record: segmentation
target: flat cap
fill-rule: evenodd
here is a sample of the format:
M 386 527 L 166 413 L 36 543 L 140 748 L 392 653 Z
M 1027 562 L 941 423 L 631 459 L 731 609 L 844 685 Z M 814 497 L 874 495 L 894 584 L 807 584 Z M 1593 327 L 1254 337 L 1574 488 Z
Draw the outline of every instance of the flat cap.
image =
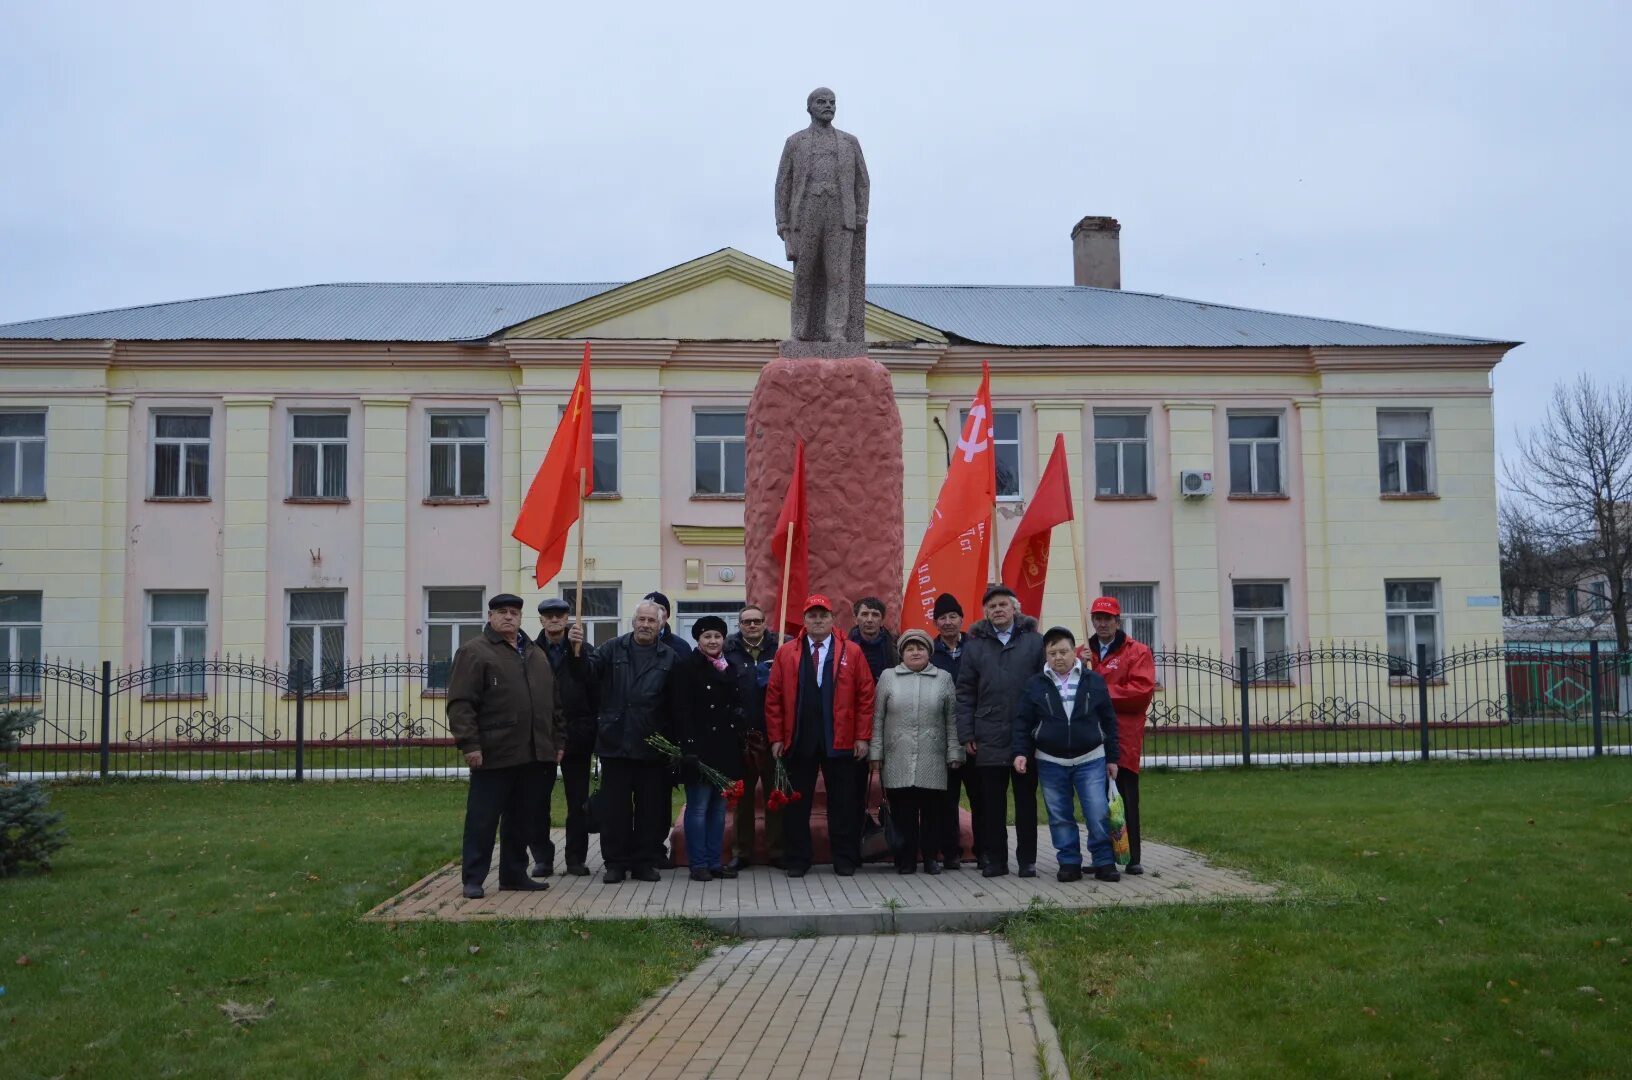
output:
M 500 593 L 490 598 L 487 604 L 488 611 L 503 608 L 513 608 L 520 609 L 525 606 L 522 598 L 512 593 Z

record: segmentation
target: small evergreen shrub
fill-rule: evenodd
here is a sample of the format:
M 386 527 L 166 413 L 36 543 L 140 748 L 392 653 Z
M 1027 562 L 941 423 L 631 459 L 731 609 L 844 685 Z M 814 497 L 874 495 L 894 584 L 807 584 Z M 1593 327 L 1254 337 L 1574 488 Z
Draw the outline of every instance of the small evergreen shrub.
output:
M 31 868 L 49 871 L 51 855 L 66 843 L 66 832 L 58 826 L 62 815 L 49 811 L 47 790 L 38 782 L 12 782 L 7 779 L 8 767 L 0 762 L 0 877 L 7 877 Z M 25 733 L 39 720 L 38 711 L 0 706 L 0 753 L 16 749 Z

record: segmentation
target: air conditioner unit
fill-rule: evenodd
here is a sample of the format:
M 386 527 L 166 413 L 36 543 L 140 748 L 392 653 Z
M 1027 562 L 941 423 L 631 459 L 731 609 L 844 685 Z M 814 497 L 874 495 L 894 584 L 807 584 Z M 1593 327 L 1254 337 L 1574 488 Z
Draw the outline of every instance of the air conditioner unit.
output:
M 1181 470 L 1180 479 L 1180 491 L 1183 496 L 1189 498 L 1197 498 L 1211 495 L 1213 491 L 1213 478 L 1210 470 L 1187 469 Z

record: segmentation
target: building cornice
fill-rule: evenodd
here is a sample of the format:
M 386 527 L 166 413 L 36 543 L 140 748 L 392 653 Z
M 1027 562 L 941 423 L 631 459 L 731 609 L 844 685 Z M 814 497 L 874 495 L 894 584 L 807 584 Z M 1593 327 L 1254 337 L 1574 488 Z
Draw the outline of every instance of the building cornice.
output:
M 62 341 L 14 340 L 0 340 L 0 366 L 15 368 L 41 366 L 110 367 L 113 363 L 118 343 L 112 340 L 88 341 L 84 340 Z

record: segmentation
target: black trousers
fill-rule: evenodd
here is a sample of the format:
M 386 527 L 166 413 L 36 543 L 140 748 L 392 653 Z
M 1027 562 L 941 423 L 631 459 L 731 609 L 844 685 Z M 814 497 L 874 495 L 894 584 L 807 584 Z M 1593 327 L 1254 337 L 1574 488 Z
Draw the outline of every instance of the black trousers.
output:
M 566 865 L 583 865 L 587 858 L 588 835 L 583 807 L 589 792 L 591 754 L 585 753 L 567 753 L 558 767 L 565 790 Z M 553 867 L 556 848 L 550 834 L 553 812 L 552 800 L 547 796 L 542 819 L 540 841 L 530 849 L 534 862 Z M 555 768 L 552 764 L 552 794 Z
M 527 882 L 527 850 L 540 817 L 539 802 L 548 798 L 544 777 L 545 763 L 532 762 L 509 767 L 471 770 L 463 834 L 462 855 L 462 881 L 464 885 L 483 885 L 491 867 L 496 831 L 499 839 L 499 882 L 501 887 Z M 549 767 L 552 780 L 554 768 L 552 763 Z
M 539 763 L 544 785 L 532 834 L 527 846 L 533 862 L 553 867 L 555 846 L 550 836 L 553 792 L 559 767 L 553 762 Z
M 962 851 L 960 831 L 960 790 L 967 791 L 974 834 L 971 854 L 977 858 L 982 857 L 979 840 L 980 802 L 980 786 L 976 778 L 977 769 L 972 763 L 947 770 L 948 784 L 943 796 L 944 800 L 941 818 L 941 857 L 944 862 L 961 861 Z
M 603 757 L 601 761 L 602 822 L 601 841 L 603 858 L 608 868 L 630 871 L 656 868 L 664 858 L 664 846 L 669 826 L 670 788 L 667 768 L 663 763 Z
M 1141 858 L 1139 804 L 1139 774 L 1122 767 L 1117 773 L 1115 783 L 1124 803 L 1127 829 L 1130 845 L 1130 864 L 1140 864 Z
M 894 853 L 897 868 L 915 868 L 920 853 L 925 864 L 937 860 L 942 838 L 941 821 L 945 798 L 943 790 L 910 787 L 887 789 L 891 818 L 901 834 L 901 845 Z
M 809 869 L 813 860 L 810 819 L 818 771 L 826 784 L 826 814 L 834 868 L 855 870 L 862 864 L 858 807 L 864 798 L 855 759 L 848 754 L 843 757 L 814 757 L 790 758 L 785 762 L 791 783 L 802 798 L 784 809 L 785 866 L 790 869 Z
M 1034 759 L 1025 774 L 1017 774 L 1011 765 L 976 767 L 976 782 L 980 788 L 980 810 L 976 820 L 976 843 L 989 864 L 1008 865 L 1007 813 L 1011 783 L 1014 797 L 1017 860 L 1022 867 L 1036 862 L 1038 817 L 1037 810 L 1038 782 Z

